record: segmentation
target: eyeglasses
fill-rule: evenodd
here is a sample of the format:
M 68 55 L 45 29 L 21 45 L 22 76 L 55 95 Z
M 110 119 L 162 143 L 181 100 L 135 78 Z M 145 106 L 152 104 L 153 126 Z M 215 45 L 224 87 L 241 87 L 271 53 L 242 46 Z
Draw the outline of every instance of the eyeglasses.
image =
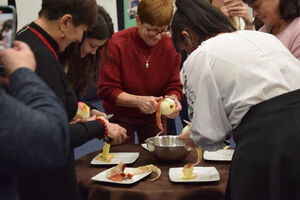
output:
M 145 28 L 148 32 L 149 35 L 155 36 L 159 34 L 164 34 L 168 32 L 168 27 L 162 30 L 152 29 L 148 28 L 143 22 L 143 24 Z

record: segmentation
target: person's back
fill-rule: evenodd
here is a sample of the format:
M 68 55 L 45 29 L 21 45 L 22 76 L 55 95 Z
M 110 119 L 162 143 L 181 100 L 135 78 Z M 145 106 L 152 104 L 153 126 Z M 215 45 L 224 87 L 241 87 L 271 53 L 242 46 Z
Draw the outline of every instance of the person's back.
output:
M 16 175 L 33 173 L 40 171 L 50 170 L 59 167 L 65 163 L 69 150 L 69 140 L 67 128 L 67 116 L 60 102 L 44 83 L 42 82 L 36 74 L 32 72 L 35 68 L 35 63 L 33 55 L 28 46 L 20 42 L 14 42 L 14 49 L 5 49 L 0 52 L 0 57 L 5 67 L 6 77 L 0 76 L 0 119 L 1 117 L 0 127 L 0 200 L 12 200 L 19 199 L 17 188 Z M 9 92 L 7 92 L 1 84 L 5 78 L 9 78 Z
M 201 91 L 202 101 L 207 100 L 208 110 L 219 110 L 215 106 L 222 98 L 222 105 L 227 112 L 228 120 L 225 127 L 233 128 L 237 126 L 250 107 L 263 101 L 287 92 L 298 89 L 300 85 L 300 63 L 284 46 L 276 37 L 265 33 L 250 31 L 239 31 L 231 33 L 225 33 L 205 41 L 190 55 L 186 61 L 186 66 L 193 66 L 197 63 L 203 67 L 194 69 L 194 73 L 186 74 L 189 78 L 187 81 L 187 86 L 193 82 L 198 81 L 197 88 L 191 89 L 186 89 L 187 96 L 191 96 L 192 93 L 197 94 L 197 91 Z M 206 114 L 197 115 L 197 121 L 207 121 L 205 127 L 213 132 L 217 132 L 219 125 L 207 120 L 211 118 Z M 218 91 L 214 97 L 207 95 L 211 92 L 207 88 Z M 223 121 L 227 121 L 222 115 L 218 115 Z M 197 99 L 189 99 L 189 102 L 195 102 Z M 207 59 L 202 59 L 204 55 Z M 209 96 L 209 98 L 204 98 L 204 96 Z M 230 45 L 230 51 L 227 49 Z M 197 109 L 203 109 L 197 106 Z

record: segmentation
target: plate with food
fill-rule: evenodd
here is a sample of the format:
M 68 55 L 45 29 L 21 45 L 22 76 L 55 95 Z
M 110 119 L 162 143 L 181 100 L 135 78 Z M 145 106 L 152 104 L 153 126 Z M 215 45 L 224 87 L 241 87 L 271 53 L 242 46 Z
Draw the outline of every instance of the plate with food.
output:
M 205 160 L 214 161 L 231 161 L 232 159 L 232 158 L 234 151 L 233 149 L 220 149 L 222 150 L 212 151 L 205 151 L 203 155 L 203 157 Z
M 135 162 L 139 156 L 139 152 L 112 152 L 114 153 L 110 153 L 111 157 L 111 158 L 107 159 L 109 160 L 103 159 L 103 153 L 101 153 L 94 157 L 92 161 L 91 162 L 92 165 L 112 165 L 117 164 L 121 161 L 122 161 L 126 164 L 130 164 Z
M 172 182 L 209 182 L 218 181 L 220 180 L 220 176 L 216 168 L 214 167 L 193 167 L 189 168 L 186 172 L 184 167 L 179 167 L 177 168 L 170 168 L 169 171 L 169 177 Z
M 145 150 L 149 151 L 146 143 L 142 143 L 141 145 Z
M 132 184 L 142 179 L 147 176 L 153 172 L 156 172 L 157 176 L 149 181 L 153 181 L 159 178 L 161 172 L 159 168 L 158 168 L 154 165 L 150 164 L 150 165 L 141 166 L 136 168 L 126 167 L 126 165 L 122 162 L 119 163 L 119 164 L 113 167 L 102 172 L 91 178 L 93 180 L 97 181 L 113 183 L 122 184 Z
M 114 153 L 116 152 L 110 153 L 110 144 L 106 142 L 104 142 L 102 153 L 101 153 L 94 157 L 92 161 L 91 162 L 92 165 L 111 165 L 120 163 L 121 161 L 126 164 L 134 163 L 139 156 L 139 152 L 120 152 Z

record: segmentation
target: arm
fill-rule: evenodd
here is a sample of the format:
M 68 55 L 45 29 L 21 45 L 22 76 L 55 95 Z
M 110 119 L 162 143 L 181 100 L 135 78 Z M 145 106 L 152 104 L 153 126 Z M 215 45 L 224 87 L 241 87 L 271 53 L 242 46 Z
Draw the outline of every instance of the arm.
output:
M 134 95 L 123 92 L 117 97 L 116 104 L 119 106 L 135 108 L 138 108 L 142 113 L 149 114 L 156 112 L 157 108 L 157 104 L 162 98 L 163 97 L 146 96 Z
M 73 124 L 69 124 L 68 126 L 70 134 L 70 140 L 71 148 L 75 148 L 95 138 L 96 138 L 100 137 L 104 135 L 105 130 L 103 125 L 97 121 L 93 120 L 93 121 L 84 122 L 80 122 Z
M 198 54 L 194 54 L 187 61 L 184 66 L 184 77 L 186 85 L 185 85 L 187 93 L 189 106 L 191 107 L 190 113 L 192 113 L 192 124 L 190 129 L 191 131 L 191 137 L 196 144 L 205 150 L 216 150 L 222 147 L 227 132 L 228 134 L 232 129 L 231 125 L 228 120 L 226 115 L 224 106 L 217 85 L 216 81 L 209 66 L 209 56 L 204 53 L 206 52 L 198 52 Z M 203 66 L 200 68 L 196 68 L 192 66 L 198 65 Z M 219 66 L 214 66 L 215 69 Z

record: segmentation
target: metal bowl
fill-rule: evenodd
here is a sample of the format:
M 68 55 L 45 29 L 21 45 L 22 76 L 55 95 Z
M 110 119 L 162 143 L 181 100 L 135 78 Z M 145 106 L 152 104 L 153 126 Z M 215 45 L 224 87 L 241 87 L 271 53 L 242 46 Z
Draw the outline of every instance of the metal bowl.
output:
M 163 161 L 178 161 L 188 156 L 191 151 L 186 149 L 183 141 L 178 139 L 178 136 L 172 135 L 169 135 L 165 136 L 158 136 L 149 138 L 144 141 L 147 145 L 148 150 L 154 154 L 154 156 Z

